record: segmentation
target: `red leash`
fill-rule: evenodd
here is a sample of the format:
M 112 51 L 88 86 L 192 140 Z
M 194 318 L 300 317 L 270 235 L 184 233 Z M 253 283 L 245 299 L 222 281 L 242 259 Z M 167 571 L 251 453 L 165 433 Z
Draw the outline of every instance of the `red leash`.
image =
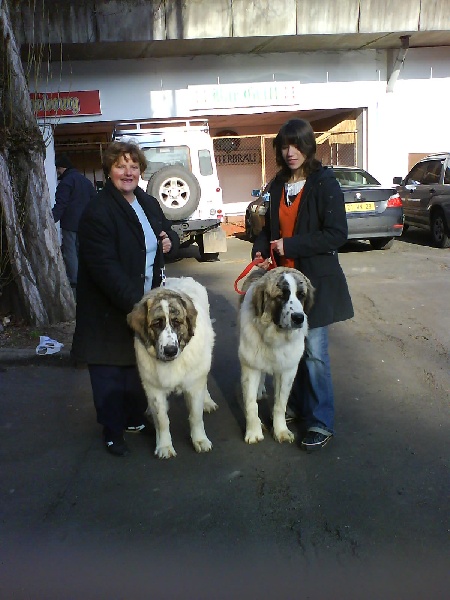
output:
M 265 259 L 261 258 L 253 260 L 244 270 L 237 278 L 234 284 L 234 288 L 237 293 L 241 295 L 245 295 L 245 292 L 244 292 L 238 288 L 238 282 L 246 276 L 247 276 L 249 272 L 253 269 L 253 267 L 263 263 Z M 270 270 L 276 267 L 277 265 L 274 257 L 272 244 L 270 247 L 270 257 L 271 261 L 267 270 Z

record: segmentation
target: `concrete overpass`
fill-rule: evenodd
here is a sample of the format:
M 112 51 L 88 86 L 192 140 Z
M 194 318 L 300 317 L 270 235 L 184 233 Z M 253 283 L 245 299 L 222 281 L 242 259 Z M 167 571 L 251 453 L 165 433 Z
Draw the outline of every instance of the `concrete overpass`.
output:
M 30 51 L 38 45 L 44 60 L 63 61 L 152 58 L 202 55 L 247 54 L 374 49 L 395 50 L 401 48 L 401 38 L 406 36 L 410 47 L 450 46 L 450 0 L 322 0 L 318 2 L 303 0 L 82 0 L 74 3 L 64 0 L 44 0 L 37 3 L 20 2 L 10 11 L 23 60 L 27 60 Z

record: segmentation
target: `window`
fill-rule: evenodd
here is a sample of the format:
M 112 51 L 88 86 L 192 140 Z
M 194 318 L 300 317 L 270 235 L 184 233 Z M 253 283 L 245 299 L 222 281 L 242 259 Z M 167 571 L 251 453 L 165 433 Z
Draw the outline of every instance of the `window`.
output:
M 423 179 L 425 175 L 426 171 L 426 163 L 419 163 L 412 169 L 407 177 L 406 184 L 409 185 L 417 185 L 423 183 Z
M 167 166 L 174 166 L 183 167 L 191 171 L 189 148 L 186 146 L 166 146 L 168 147 L 142 148 L 147 161 L 147 168 L 143 175 L 143 180 L 149 180 L 154 173 Z
M 198 154 L 199 158 L 199 162 L 200 174 L 204 176 L 213 175 L 213 168 L 212 164 L 210 151 L 205 149 L 206 150 L 199 150 Z
M 450 184 L 450 165 L 448 165 L 445 171 L 444 178 L 444 184 Z
M 340 169 L 333 167 L 334 174 L 341 185 L 349 186 L 353 186 L 357 187 L 367 185 L 380 185 L 379 181 L 378 181 L 368 173 L 362 170 L 356 171 Z
M 432 185 L 440 183 L 440 179 L 442 168 L 442 161 L 427 161 L 426 166 L 426 171 L 422 179 L 421 178 L 421 183 L 427 185 Z

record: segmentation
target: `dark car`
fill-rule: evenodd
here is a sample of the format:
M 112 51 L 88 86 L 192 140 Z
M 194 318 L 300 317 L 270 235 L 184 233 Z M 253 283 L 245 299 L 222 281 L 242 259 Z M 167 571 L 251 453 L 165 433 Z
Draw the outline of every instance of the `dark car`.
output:
M 397 189 L 402 199 L 405 219 L 405 228 L 412 226 L 424 229 L 430 232 L 434 245 L 440 248 L 450 248 L 450 153 L 442 153 L 440 154 L 430 155 L 419 161 L 411 170 L 405 178 L 395 177 L 393 183 L 399 185 Z
M 334 173 L 341 186 L 344 196 L 348 227 L 348 239 L 361 240 L 368 240 L 373 249 L 389 249 L 393 243 L 393 238 L 401 236 L 403 228 L 403 215 L 401 199 L 395 188 L 385 188 L 371 175 L 364 170 L 356 167 L 340 167 L 333 167 Z M 258 190 L 253 190 L 252 195 L 257 196 L 246 209 L 245 226 L 247 236 L 252 242 L 263 227 L 269 196 Z

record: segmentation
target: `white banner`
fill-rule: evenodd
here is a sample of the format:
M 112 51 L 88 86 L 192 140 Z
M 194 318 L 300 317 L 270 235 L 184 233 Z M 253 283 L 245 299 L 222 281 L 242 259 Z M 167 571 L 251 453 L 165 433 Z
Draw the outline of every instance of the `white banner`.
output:
M 201 85 L 188 85 L 189 103 L 191 110 L 200 110 L 222 108 L 235 108 L 281 106 L 291 106 L 299 104 L 300 92 L 300 82 L 295 80 L 290 82 L 278 82 L 235 84 Z

